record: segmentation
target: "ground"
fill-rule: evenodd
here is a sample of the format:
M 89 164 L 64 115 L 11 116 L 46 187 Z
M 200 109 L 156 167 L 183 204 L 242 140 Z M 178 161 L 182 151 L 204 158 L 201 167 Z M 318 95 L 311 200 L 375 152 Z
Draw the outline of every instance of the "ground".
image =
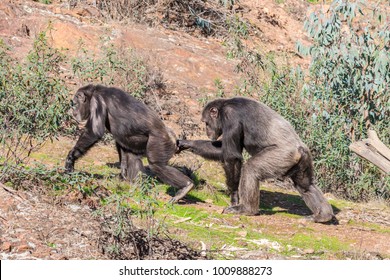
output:
M 112 216 L 99 213 L 103 200 L 116 193 L 111 184 L 122 186 L 112 174 L 118 174 L 118 169 L 106 167 L 106 163 L 116 162 L 117 157 L 111 143 L 97 145 L 85 158 L 77 163 L 76 169 L 101 176 L 98 187 L 91 195 L 86 195 L 74 188 L 57 193 L 32 184 L 16 189 L 6 185 L 0 184 L 0 259 L 97 259 L 120 258 L 148 258 L 149 249 L 133 248 L 134 239 L 153 248 L 155 258 L 279 259 L 390 259 L 390 208 L 381 201 L 361 204 L 344 201 L 326 194 L 335 210 L 338 223 L 327 225 L 309 223 L 302 218 L 310 213 L 297 193 L 286 184 L 279 181 L 263 183 L 261 187 L 261 215 L 253 217 L 245 217 L 221 214 L 229 199 L 225 192 L 224 178 L 220 166 L 203 160 L 186 152 L 175 157 L 171 163 L 181 167 L 186 166 L 196 174 L 198 186 L 184 202 L 172 207 L 166 206 L 171 194 L 169 187 L 160 184 L 156 185 L 158 205 L 153 218 L 161 224 L 161 235 L 149 235 L 142 230 L 149 219 L 134 218 L 134 224 L 128 224 L 132 233 L 117 241 L 107 232 Z M 216 91 L 215 80 L 220 80 L 224 85 L 225 91 L 231 94 L 239 79 L 234 70 L 236 61 L 226 59 L 226 51 L 218 38 L 198 36 L 178 30 L 171 30 L 158 26 L 152 27 L 140 24 L 103 23 L 97 19 L 95 7 L 88 5 L 71 9 L 60 1 L 56 1 L 50 6 L 31 1 L 1 1 L 0 6 L 0 37 L 13 48 L 13 55 L 22 59 L 31 47 L 34 36 L 51 24 L 50 39 L 54 46 L 67 49 L 71 52 L 77 49 L 77 41 L 82 38 L 87 48 L 94 50 L 101 34 L 107 34 L 119 44 L 130 46 L 154 61 L 156 67 L 163 69 L 164 78 L 170 95 L 164 98 L 156 97 L 157 108 L 166 108 L 160 112 L 166 124 L 174 129 L 179 136 L 185 130 L 190 137 L 205 137 L 198 118 L 203 104 L 199 100 L 209 97 Z M 271 53 L 282 53 L 289 57 L 291 63 L 307 66 L 308 61 L 295 53 L 295 40 L 306 40 L 302 27 L 302 20 L 307 11 L 307 3 L 303 1 L 240 1 L 239 8 L 243 15 L 258 28 L 256 35 L 251 35 L 247 43 L 255 44 Z M 33 155 L 33 162 L 44 163 L 61 173 L 65 157 L 75 142 L 75 138 L 62 138 L 48 143 Z M 73 88 L 82 86 L 73 81 Z M 109 251 L 113 244 L 118 250 Z
M 4 185 L 0 185 L 1 259 L 81 259 L 138 258 L 131 246 L 133 238 L 152 245 L 155 251 L 153 258 L 182 259 L 217 258 L 256 259 L 381 259 L 390 257 L 390 209 L 380 202 L 359 204 L 337 199 L 329 194 L 325 194 L 335 210 L 338 223 L 328 224 L 315 224 L 307 221 L 303 218 L 310 213 L 296 192 L 278 182 L 263 183 L 261 187 L 261 215 L 253 217 L 220 214 L 229 201 L 228 195 L 218 193 L 224 189 L 223 178 L 215 178 L 213 172 L 220 174 L 220 167 L 190 154 L 186 153 L 174 157 L 172 164 L 180 166 L 181 162 L 192 163 L 191 167 L 197 169 L 198 177 L 203 180 L 196 189 L 189 194 L 188 198 L 172 208 L 167 207 L 171 189 L 157 185 L 157 198 L 159 202 L 154 217 L 158 223 L 162 223 L 163 234 L 152 241 L 139 229 L 146 224 L 145 219 L 134 218 L 128 225 L 133 228 L 126 233 L 131 233 L 118 241 L 111 235 L 106 233 L 111 215 L 102 216 L 99 212 L 101 197 L 108 197 L 114 192 L 109 186 L 105 187 L 105 178 L 101 179 L 101 184 L 92 195 L 85 196 L 71 188 L 55 195 L 51 191 L 38 186 L 25 186 L 26 190 L 16 190 Z M 116 154 L 113 145 L 97 145 L 88 155 L 78 162 L 76 168 L 92 174 L 107 174 L 112 181 L 119 181 L 112 176 L 120 171 L 105 164 L 116 161 Z M 68 149 L 74 144 L 74 139 L 62 138 L 58 141 L 50 142 L 32 156 L 36 162 L 45 161 L 62 172 L 62 164 Z M 114 244 L 120 248 L 119 253 L 108 253 L 109 248 Z M 165 244 L 163 252 L 156 244 Z M 149 258 L 148 254 L 144 252 L 143 258 Z

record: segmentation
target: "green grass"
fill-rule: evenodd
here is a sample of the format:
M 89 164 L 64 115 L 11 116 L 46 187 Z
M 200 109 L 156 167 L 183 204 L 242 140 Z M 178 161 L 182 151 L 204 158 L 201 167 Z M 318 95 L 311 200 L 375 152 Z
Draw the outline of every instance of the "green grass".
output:
M 292 237 L 289 241 L 291 245 L 300 248 L 310 248 L 316 251 L 333 251 L 335 252 L 340 251 L 347 250 L 350 248 L 347 244 L 340 242 L 337 238 L 326 236 L 317 237 L 313 234 L 309 233 L 305 234 L 299 233 Z
M 165 230 L 170 237 L 181 240 L 195 249 L 201 249 L 201 242 L 205 243 L 212 257 L 218 259 L 234 258 L 252 250 L 258 250 L 293 258 L 297 255 L 301 258 L 343 258 L 345 251 L 351 250 L 350 245 L 353 241 L 349 241 L 345 237 L 342 242 L 335 237 L 326 236 L 326 232 L 319 232 L 315 225 L 307 224 L 303 226 L 297 221 L 303 216 L 291 211 L 291 207 L 304 211 L 305 207 L 303 200 L 296 192 L 264 184 L 260 187 L 261 191 L 261 199 L 260 206 L 262 218 L 221 214 L 222 209 L 229 205 L 230 198 L 226 193 L 225 178 L 222 170 L 219 165 L 211 162 L 204 162 L 193 174 L 197 186 L 187 195 L 186 200 L 178 204 L 172 205 L 168 203 L 169 198 L 175 194 L 175 189 L 147 176 L 140 184 L 130 184 L 119 179 L 119 169 L 108 167 L 105 162 L 117 162 L 116 150 L 111 147 L 105 146 L 98 146 L 94 152 L 79 160 L 76 164 L 76 173 L 69 175 L 61 173 L 64 159 L 68 148 L 74 144 L 72 140 L 64 140 L 37 152 L 33 156 L 35 161 L 56 166 L 44 178 L 54 178 L 60 187 L 49 195 L 63 195 L 67 188 L 82 192 L 87 196 L 94 196 L 96 190 L 106 189 L 111 195 L 101 198 L 101 206 L 112 208 L 131 208 L 132 218 L 138 221 L 140 225 L 148 225 L 148 220 L 152 219 Z M 384 226 L 368 223 L 362 223 L 351 220 L 346 226 L 367 228 L 379 233 L 390 234 L 390 229 Z M 340 209 L 349 209 L 359 207 L 355 204 L 343 200 L 331 199 L 332 205 Z M 221 249 L 238 248 L 238 251 L 225 251 Z M 67 148 L 59 149 L 56 145 L 65 145 Z M 38 172 L 45 173 L 44 166 Z M 53 182 L 47 182 L 54 190 Z M 148 230 L 154 231 L 156 228 L 150 228 L 150 222 Z M 54 172 L 56 167 L 60 172 Z

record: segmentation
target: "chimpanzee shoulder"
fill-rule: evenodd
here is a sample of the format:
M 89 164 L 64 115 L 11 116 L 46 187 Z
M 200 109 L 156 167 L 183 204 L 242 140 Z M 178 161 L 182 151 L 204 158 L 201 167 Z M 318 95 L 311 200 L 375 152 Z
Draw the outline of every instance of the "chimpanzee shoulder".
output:
M 254 123 L 254 122 L 258 122 L 258 124 L 263 126 L 267 126 L 270 121 L 276 119 L 283 119 L 279 114 L 263 103 L 253 99 L 244 97 L 233 97 L 235 98 L 228 99 L 225 103 L 225 108 L 229 108 L 236 113 L 235 117 L 240 119 L 242 121 Z M 227 112 L 229 110 L 224 110 Z

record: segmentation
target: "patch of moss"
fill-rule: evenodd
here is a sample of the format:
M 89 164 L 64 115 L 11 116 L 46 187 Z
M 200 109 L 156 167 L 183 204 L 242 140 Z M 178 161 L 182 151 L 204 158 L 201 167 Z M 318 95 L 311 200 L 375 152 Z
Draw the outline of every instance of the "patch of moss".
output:
M 312 249 L 315 251 L 329 251 L 336 252 L 350 249 L 349 248 L 349 245 L 345 243 L 340 242 L 337 238 L 333 237 L 325 236 L 323 235 L 319 237 L 313 234 L 309 233 L 298 233 L 291 238 L 289 242 L 292 246 L 305 249 L 305 248 Z

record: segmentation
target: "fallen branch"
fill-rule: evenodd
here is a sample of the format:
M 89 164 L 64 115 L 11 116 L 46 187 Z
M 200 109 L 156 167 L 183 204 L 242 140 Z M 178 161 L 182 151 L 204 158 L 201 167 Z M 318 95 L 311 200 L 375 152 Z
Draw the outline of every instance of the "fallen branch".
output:
M 188 221 L 192 219 L 191 217 L 186 217 L 188 218 L 183 218 L 174 222 L 174 224 L 177 224 L 182 223 Z
M 1 183 L 0 182 L 0 186 L 3 190 L 12 195 L 17 199 L 22 201 L 26 199 L 24 198 L 14 190 Z
M 352 143 L 349 147 L 351 151 L 352 151 L 361 157 L 369 161 L 387 174 L 390 174 L 390 149 L 378 138 L 377 133 L 373 130 L 368 130 L 368 138 L 357 142 Z
M 390 161 L 390 149 L 382 142 L 380 140 L 377 134 L 374 130 L 369 130 L 368 133 L 368 139 L 366 139 L 366 144 L 375 147 L 378 152 L 389 161 Z

